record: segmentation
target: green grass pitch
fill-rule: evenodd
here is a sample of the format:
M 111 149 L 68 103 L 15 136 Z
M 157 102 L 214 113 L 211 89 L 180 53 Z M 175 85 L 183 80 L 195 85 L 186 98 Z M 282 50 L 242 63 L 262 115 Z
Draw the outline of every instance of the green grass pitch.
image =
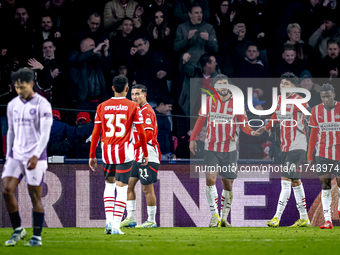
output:
M 104 235 L 104 228 L 64 228 L 60 229 L 52 228 L 43 228 L 43 247 L 24 247 L 24 241 L 19 241 L 15 247 L 5 247 L 3 244 L 11 235 L 13 229 L 5 228 L 0 229 L 0 254 L 20 255 L 29 254 L 39 255 L 40 254 L 48 255 L 59 254 L 85 255 L 89 254 L 100 255 L 107 254 L 122 255 L 135 254 L 133 255 L 146 254 L 150 255 L 167 254 L 175 255 L 182 254 L 190 255 L 193 254 L 205 254 L 209 255 L 216 254 L 247 254 L 251 255 L 258 254 L 287 254 L 291 255 L 300 254 L 337 254 L 339 250 L 340 240 L 340 228 L 337 227 L 332 230 L 320 230 L 319 227 L 299 228 L 290 228 L 286 227 L 274 228 L 168 228 L 146 229 L 122 229 L 126 235 Z M 27 229 L 28 235 L 32 235 L 32 229 Z

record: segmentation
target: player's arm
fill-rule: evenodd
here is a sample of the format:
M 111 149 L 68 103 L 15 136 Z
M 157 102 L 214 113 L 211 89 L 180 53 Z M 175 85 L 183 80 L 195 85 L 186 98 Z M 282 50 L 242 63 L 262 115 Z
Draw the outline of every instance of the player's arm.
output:
M 311 133 L 310 135 L 308 148 L 307 157 L 308 164 L 310 164 L 310 166 L 313 162 L 313 153 L 316 145 L 318 132 L 318 128 L 311 128 Z
M 13 123 L 13 119 L 11 105 L 8 105 L 7 111 L 8 125 L 7 137 L 6 140 L 7 144 L 6 159 L 8 159 L 13 146 L 15 136 L 14 131 Z
M 143 152 L 143 156 L 145 161 L 142 165 L 144 166 L 148 164 L 148 158 L 147 141 L 148 141 L 147 138 L 144 128 L 144 126 L 141 122 L 140 124 L 135 123 L 138 134 L 140 139 L 141 145 Z
M 145 130 L 146 136 L 147 141 L 150 141 L 153 137 L 153 130 L 149 129 L 145 129 L 147 130 L 143 129 Z M 134 144 L 134 148 L 135 150 L 138 149 L 142 145 L 140 140 L 139 140 Z
M 197 145 L 195 140 L 201 130 L 204 125 L 206 118 L 206 116 L 199 116 L 199 117 L 196 122 L 191 136 L 189 140 L 189 149 L 193 154 L 194 156 L 197 149 Z
M 42 107 L 40 107 L 44 110 L 40 113 L 40 131 L 41 135 L 36 148 L 33 154 L 33 157 L 30 158 L 27 164 L 28 171 L 29 170 L 35 169 L 37 162 L 45 148 L 46 148 L 49 140 L 51 127 L 53 122 L 52 111 L 51 105 L 48 102 L 48 105 L 42 105 Z
M 307 155 L 307 161 L 311 168 L 311 166 L 313 162 L 313 154 L 314 150 L 317 140 L 318 133 L 319 129 L 318 127 L 318 123 L 316 119 L 315 111 L 315 107 L 314 107 L 311 112 L 311 114 L 309 120 L 309 125 L 311 128 L 311 132 L 309 138 L 308 150 Z
M 95 171 L 97 166 L 96 151 L 96 150 L 100 136 L 102 130 L 101 126 L 101 122 L 97 123 L 95 123 L 94 128 L 92 132 L 92 136 L 90 148 L 89 161 L 89 165 L 92 170 Z
M 248 118 L 244 115 L 238 115 L 237 117 L 237 121 L 238 121 L 242 131 L 247 134 L 253 136 L 257 136 L 261 135 L 264 131 L 264 129 L 253 130 L 248 124 Z M 245 124 L 242 124 L 243 123 Z
M 271 117 L 269 121 L 266 126 L 259 128 L 261 129 L 256 130 L 261 133 L 265 130 L 268 131 L 270 137 L 271 133 L 270 131 L 273 126 L 274 128 L 274 126 L 278 121 L 277 116 L 275 111 L 274 113 Z

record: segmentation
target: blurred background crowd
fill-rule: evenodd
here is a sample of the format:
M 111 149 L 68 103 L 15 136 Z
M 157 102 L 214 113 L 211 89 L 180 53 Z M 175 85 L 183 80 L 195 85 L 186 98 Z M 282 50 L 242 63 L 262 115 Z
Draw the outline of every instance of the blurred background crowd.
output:
M 278 78 L 288 70 L 300 78 L 300 86 L 311 91 L 312 97 L 309 103 L 311 107 L 321 103 L 319 93 L 322 83 L 331 82 L 336 90 L 337 100 L 340 95 L 340 85 L 337 78 L 340 65 L 339 51 L 340 35 L 340 3 L 336 0 L 136 0 L 20 0 L 0 0 L 0 110 L 0 120 L 3 149 L 1 155 L 5 152 L 7 126 L 5 106 L 16 94 L 10 78 L 12 73 L 22 67 L 32 68 L 36 71 L 35 91 L 50 101 L 55 111 L 51 138 L 48 148 L 49 155 L 63 155 L 73 158 L 87 158 L 93 123 L 94 111 L 99 104 L 113 95 L 111 88 L 112 80 L 116 75 L 123 74 L 129 79 L 129 84 L 145 84 L 148 89 L 147 99 L 154 108 L 157 115 L 159 130 L 159 140 L 163 156 L 170 159 L 174 157 L 189 158 L 188 141 L 191 132 L 188 118 L 197 116 L 196 99 L 190 97 L 193 90 L 190 86 L 190 78 L 202 78 L 204 83 L 220 73 L 225 74 L 241 88 L 245 95 L 247 86 L 253 87 L 253 103 L 258 109 L 270 107 L 272 100 L 271 89 L 280 85 L 267 78 Z M 279 144 L 278 132 L 273 132 L 270 138 L 266 132 L 259 137 L 245 137 L 240 133 L 240 158 L 270 159 L 279 160 L 277 152 Z M 197 139 L 202 149 L 206 130 L 202 130 Z

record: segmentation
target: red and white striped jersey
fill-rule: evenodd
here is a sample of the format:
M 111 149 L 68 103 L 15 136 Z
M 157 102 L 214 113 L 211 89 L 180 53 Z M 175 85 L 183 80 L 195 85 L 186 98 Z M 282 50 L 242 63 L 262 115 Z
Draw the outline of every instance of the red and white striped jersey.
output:
M 144 121 L 144 130 L 152 130 L 153 134 L 153 136 L 151 140 L 147 142 L 147 146 L 149 155 L 148 158 L 149 162 L 152 162 L 160 164 L 160 159 L 161 155 L 158 142 L 157 140 L 158 128 L 157 123 L 156 116 L 153 109 L 152 108 L 148 103 L 146 103 L 140 108 Z M 139 148 L 135 150 L 135 161 L 142 163 L 143 152 L 142 147 L 139 147 Z M 134 126 L 134 138 L 136 142 L 139 140 L 139 136 L 136 128 Z
M 207 104 L 206 115 L 202 114 L 202 107 L 199 114 L 199 115 L 203 117 L 207 117 L 207 135 L 205 141 L 205 150 L 221 152 L 230 152 L 236 150 L 236 143 L 238 138 L 239 130 L 239 126 L 237 122 L 247 123 L 248 119 L 247 119 L 246 115 L 233 115 L 233 99 L 232 97 L 228 100 L 221 103 L 218 99 L 216 95 L 214 95 L 217 105 L 216 105 L 211 96 L 207 100 Z
M 107 164 L 121 164 L 132 161 L 134 158 L 133 133 L 133 128 L 134 124 L 143 124 L 143 117 L 140 111 L 138 104 L 124 97 L 113 97 L 108 100 L 100 104 L 97 108 L 94 124 L 97 125 L 101 125 L 101 136 L 102 158 L 103 162 Z
M 318 136 L 317 149 L 316 156 L 327 158 L 332 160 L 339 161 L 340 159 L 340 103 L 337 101 L 335 107 L 329 111 L 325 109 L 322 103 L 312 108 L 311 116 L 309 122 L 310 127 L 319 129 Z
M 304 127 L 304 120 L 305 116 L 297 106 L 293 104 L 287 104 L 286 108 L 286 115 L 281 115 L 281 104 L 282 102 L 280 94 L 278 97 L 278 104 L 276 109 L 272 117 L 270 122 L 266 126 L 267 131 L 276 123 L 280 122 L 280 129 L 281 151 L 286 152 L 294 150 L 301 149 L 307 151 L 307 142 Z M 302 98 L 299 94 L 294 94 L 288 99 L 298 99 Z M 301 104 L 306 108 L 308 108 L 308 103 Z

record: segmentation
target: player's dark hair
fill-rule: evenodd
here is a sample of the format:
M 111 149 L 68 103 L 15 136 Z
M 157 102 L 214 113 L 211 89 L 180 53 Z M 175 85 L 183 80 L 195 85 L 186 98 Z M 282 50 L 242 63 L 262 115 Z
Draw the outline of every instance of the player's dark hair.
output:
M 286 80 L 290 81 L 294 86 L 297 86 L 299 84 L 299 80 L 298 78 L 294 73 L 290 72 L 286 72 L 281 75 L 281 80 L 285 79 Z
M 115 77 L 114 77 L 113 81 L 113 85 L 115 90 L 115 92 L 119 93 L 123 92 L 125 88 L 128 83 L 128 79 L 123 75 L 119 75 Z
M 204 54 L 200 57 L 199 62 L 202 68 L 203 68 L 208 62 L 210 65 L 211 61 L 210 57 L 213 56 L 214 56 L 214 55 L 207 53 Z
M 28 82 L 26 83 L 34 82 L 35 74 L 33 70 L 25 67 L 26 68 L 21 68 L 17 71 L 12 74 L 11 77 L 13 83 L 15 83 L 19 81 L 20 79 L 20 82 Z
M 192 13 L 192 9 L 196 7 L 200 7 L 202 10 L 202 8 L 199 3 L 200 2 L 195 1 L 191 6 L 189 12 Z
M 166 105 L 167 104 L 172 104 L 173 106 L 174 102 L 174 101 L 172 97 L 168 94 L 161 94 L 161 95 L 157 97 L 156 102 L 158 107 L 161 103 L 162 103 Z
M 216 81 L 223 80 L 228 80 L 228 84 L 229 82 L 229 78 L 225 75 L 223 74 L 219 74 L 215 76 L 212 80 L 212 84 L 213 86 L 218 82 Z
M 328 83 L 324 84 L 321 86 L 321 91 L 331 91 L 333 94 L 335 91 L 335 90 L 333 86 L 334 85 L 332 85 Z
M 132 89 L 141 89 L 142 94 L 143 93 L 147 93 L 147 87 L 141 84 L 137 84 L 133 86 L 132 85 Z

